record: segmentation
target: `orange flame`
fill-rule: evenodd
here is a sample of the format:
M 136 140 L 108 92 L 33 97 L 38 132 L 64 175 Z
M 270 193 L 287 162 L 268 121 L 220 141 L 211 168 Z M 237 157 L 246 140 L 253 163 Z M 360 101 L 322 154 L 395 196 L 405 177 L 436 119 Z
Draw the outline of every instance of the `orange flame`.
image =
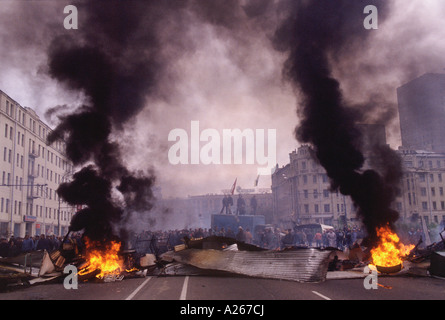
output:
M 100 273 L 96 277 L 101 279 L 108 275 L 116 275 L 120 274 L 123 269 L 124 271 L 123 261 L 118 255 L 121 245 L 121 243 L 116 241 L 112 241 L 104 243 L 96 241 L 91 241 L 88 239 L 86 239 L 86 258 L 88 265 L 85 269 L 80 271 L 79 274 L 85 274 L 96 270 L 100 270 Z
M 412 245 L 405 245 L 401 243 L 399 238 L 397 234 L 392 231 L 389 226 L 385 226 L 377 229 L 377 235 L 380 239 L 377 247 L 371 250 L 372 259 L 372 263 L 377 266 L 388 267 L 396 266 L 402 264 L 402 259 L 409 254 L 411 250 L 416 246 Z

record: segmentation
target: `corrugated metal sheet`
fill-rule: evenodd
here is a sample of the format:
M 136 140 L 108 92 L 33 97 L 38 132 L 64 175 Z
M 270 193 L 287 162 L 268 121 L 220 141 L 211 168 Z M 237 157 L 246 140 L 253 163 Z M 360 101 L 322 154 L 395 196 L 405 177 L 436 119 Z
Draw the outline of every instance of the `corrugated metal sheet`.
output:
M 325 281 L 328 267 L 330 250 L 322 250 L 310 248 L 302 248 L 302 249 L 279 251 L 224 251 L 209 249 L 188 249 L 177 252 L 169 252 L 163 255 L 163 259 L 170 261 L 174 261 L 194 266 L 202 269 L 223 271 L 243 275 L 255 277 L 277 279 L 289 280 L 301 282 L 320 282 Z

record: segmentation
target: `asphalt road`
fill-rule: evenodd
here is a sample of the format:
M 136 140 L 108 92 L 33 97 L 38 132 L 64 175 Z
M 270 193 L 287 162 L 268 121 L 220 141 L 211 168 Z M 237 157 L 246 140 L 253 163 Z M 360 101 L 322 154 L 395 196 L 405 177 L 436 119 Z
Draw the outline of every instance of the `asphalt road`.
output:
M 414 300 L 445 300 L 445 280 L 427 277 L 378 277 L 380 286 L 376 289 L 365 289 L 362 279 L 352 279 L 328 280 L 322 283 L 301 283 L 286 281 L 240 277 L 167 276 L 165 277 L 153 277 L 126 279 L 117 282 L 107 283 L 79 283 L 78 289 L 65 289 L 62 283 L 40 284 L 0 294 L 0 300 L 162 300 L 180 300 L 189 301 L 210 300 L 251 301 L 270 300 Z

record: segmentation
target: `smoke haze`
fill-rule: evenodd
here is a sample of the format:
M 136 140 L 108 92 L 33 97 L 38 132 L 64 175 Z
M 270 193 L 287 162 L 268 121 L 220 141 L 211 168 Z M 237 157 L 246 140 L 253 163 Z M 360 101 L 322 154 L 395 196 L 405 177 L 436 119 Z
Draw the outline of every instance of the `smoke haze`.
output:
M 277 161 L 280 166 L 289 162 L 288 154 L 301 143 L 295 139 L 294 128 L 305 118 L 304 113 L 295 113 L 296 106 L 308 102 L 307 91 L 298 89 L 288 81 L 292 64 L 288 59 L 290 34 L 296 32 L 300 42 L 317 42 L 320 50 L 327 50 L 330 54 L 318 56 L 324 63 L 314 66 L 329 72 L 336 98 L 356 112 L 336 114 L 338 121 L 353 123 L 357 120 L 381 122 L 387 126 L 388 139 L 394 149 L 400 144 L 395 88 L 424 72 L 442 72 L 445 3 L 441 1 L 355 1 L 352 5 L 342 1 L 323 2 L 323 11 L 316 1 L 261 0 L 127 1 L 125 6 L 115 6 L 116 1 L 15 1 L 3 0 L 0 7 L 0 29 L 2 69 L 0 88 L 22 105 L 32 107 L 54 125 L 53 139 L 64 138 L 68 144 L 67 154 L 79 167 L 86 166 L 79 173 L 78 179 L 92 178 L 91 185 L 102 185 L 105 198 L 115 208 L 121 208 L 121 202 L 130 204 L 142 194 L 152 200 L 151 186 L 160 186 L 164 197 L 203 194 L 229 188 L 236 178 L 242 187 L 251 188 L 256 177 L 257 165 L 170 165 L 167 158 L 168 150 L 171 145 L 167 140 L 168 133 L 177 127 L 190 131 L 190 121 L 198 120 L 202 129 L 277 129 Z M 340 155 L 347 154 L 352 157 L 337 159 L 349 170 L 357 170 L 364 159 L 355 151 L 357 143 L 354 126 L 345 134 L 351 144 L 339 144 L 344 149 L 335 151 Z M 379 29 L 370 31 L 363 28 L 363 6 L 374 3 L 379 7 Z M 63 8 L 69 4 L 75 4 L 79 11 L 79 30 L 63 30 Z M 302 121 L 297 137 L 303 141 L 310 141 L 317 133 L 308 122 Z M 291 27 L 310 28 L 317 25 L 326 27 L 324 35 L 300 34 Z M 133 187 L 133 178 L 150 186 L 137 193 Z M 270 177 L 260 177 L 260 186 L 270 187 Z M 311 18 L 318 19 L 307 22 L 302 13 L 312 8 Z M 301 84 L 302 75 L 296 79 L 291 77 L 293 84 Z M 117 219 L 130 218 L 118 210 Z M 382 169 L 379 176 L 393 181 Z M 321 115 L 318 119 L 327 126 L 326 119 Z M 380 180 L 370 173 L 369 180 Z M 295 13 L 293 21 L 288 19 L 290 13 Z M 116 188 L 120 189 L 118 197 L 113 193 Z M 283 64 L 288 72 L 283 78 Z

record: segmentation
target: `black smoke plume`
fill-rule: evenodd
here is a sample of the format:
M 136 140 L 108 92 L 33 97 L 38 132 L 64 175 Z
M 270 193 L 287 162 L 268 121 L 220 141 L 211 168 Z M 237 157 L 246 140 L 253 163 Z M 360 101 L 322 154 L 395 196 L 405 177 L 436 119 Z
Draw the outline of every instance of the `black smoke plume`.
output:
M 310 1 L 302 0 L 284 1 L 285 8 L 289 13 L 288 17 L 276 31 L 274 42 L 277 50 L 288 51 L 289 55 L 284 68 L 285 75 L 291 81 L 302 98 L 298 111 L 301 121 L 295 132 L 297 139 L 302 142 L 311 144 L 320 163 L 325 169 L 331 181 L 331 189 L 338 190 L 343 194 L 351 197 L 366 228 L 371 245 L 377 238 L 375 228 L 389 224 L 394 230 L 394 224 L 398 218 L 398 212 L 392 209 L 391 205 L 395 197 L 395 187 L 401 174 L 399 159 L 389 150 L 380 151 L 380 155 L 392 160 L 389 170 L 381 170 L 382 174 L 374 170 L 362 170 L 365 160 L 361 147 L 361 135 L 356 123 L 362 120 L 360 110 L 350 108 L 345 101 L 338 80 L 333 76 L 331 64 L 341 59 L 342 54 L 365 43 L 368 36 L 377 31 L 364 29 L 363 22 L 366 16 L 362 13 L 367 5 L 374 5 L 378 8 L 380 25 L 387 14 L 388 4 L 386 0 L 363 1 L 337 0 L 339 1 L 325 0 Z
M 154 199 L 152 189 L 155 179 L 152 172 L 132 172 L 126 168 L 118 144 L 113 139 L 113 134 L 118 135 L 124 124 L 135 117 L 145 104 L 147 95 L 151 93 L 155 86 L 155 78 L 162 68 L 157 58 L 158 44 L 156 34 L 156 17 L 162 8 L 158 1 L 80 1 L 75 4 L 78 8 L 81 27 L 54 38 L 48 50 L 48 71 L 50 75 L 71 90 L 82 91 L 87 101 L 72 114 L 60 116 L 60 123 L 48 137 L 48 144 L 60 139 L 65 142 L 67 157 L 78 167 L 87 164 L 79 171 L 73 174 L 71 182 L 62 184 L 57 191 L 60 196 L 71 205 L 82 205 L 86 207 L 74 216 L 70 225 L 70 231 L 84 230 L 86 236 L 93 240 L 105 240 L 117 236 L 125 239 L 125 220 L 129 212 L 134 211 L 143 212 L 152 209 Z M 117 201 L 113 195 L 117 189 L 121 194 L 121 200 Z

